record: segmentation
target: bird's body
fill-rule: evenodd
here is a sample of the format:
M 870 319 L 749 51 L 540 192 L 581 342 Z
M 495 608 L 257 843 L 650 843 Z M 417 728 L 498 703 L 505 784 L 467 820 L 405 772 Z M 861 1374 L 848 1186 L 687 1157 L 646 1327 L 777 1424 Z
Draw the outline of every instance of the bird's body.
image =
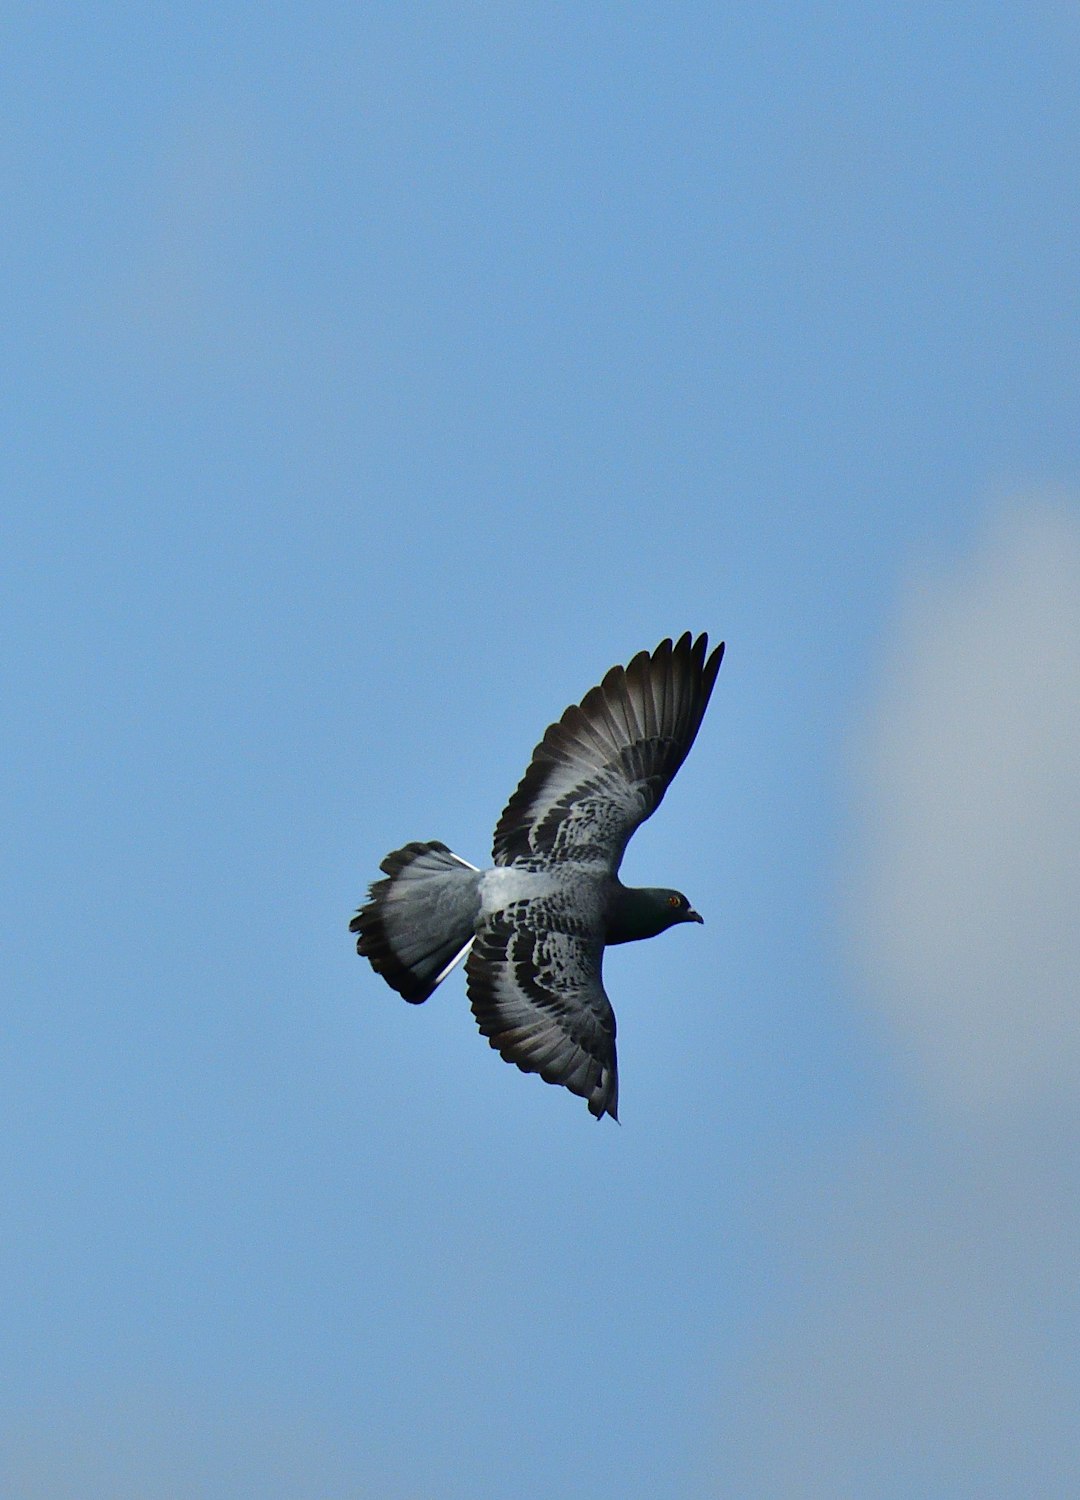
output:
M 604 946 L 651 937 L 678 923 L 702 921 L 681 893 L 667 888 L 626 888 L 618 878 L 619 863 L 632 832 L 655 810 L 694 741 L 723 655 L 722 643 L 706 661 L 707 637 L 685 635 L 608 672 L 602 683 L 549 727 L 495 831 L 493 869 L 479 870 L 438 842 L 410 843 L 382 860 L 384 874 L 351 924 L 359 951 L 393 988 L 414 1004 L 425 1000 L 462 958 L 473 1011 L 481 1031 L 506 1060 L 581 1095 L 596 1118 L 617 1113 L 616 1022 L 600 976 Z

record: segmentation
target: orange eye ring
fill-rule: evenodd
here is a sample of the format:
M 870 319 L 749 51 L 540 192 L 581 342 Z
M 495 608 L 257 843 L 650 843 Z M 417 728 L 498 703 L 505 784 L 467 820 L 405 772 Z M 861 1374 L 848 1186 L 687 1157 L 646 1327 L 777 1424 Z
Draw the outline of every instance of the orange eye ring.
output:
M 675 894 L 669 895 L 669 905 L 674 908 L 680 907 L 682 904 L 681 898 Z

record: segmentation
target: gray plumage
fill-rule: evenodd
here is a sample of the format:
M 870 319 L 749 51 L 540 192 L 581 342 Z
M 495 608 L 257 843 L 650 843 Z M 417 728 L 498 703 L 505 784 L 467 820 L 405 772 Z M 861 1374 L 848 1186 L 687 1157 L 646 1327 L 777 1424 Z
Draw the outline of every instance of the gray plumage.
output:
M 351 921 L 359 952 L 407 1000 L 419 1004 L 465 957 L 468 994 L 480 1030 L 504 1059 L 584 1097 L 593 1116 L 617 1115 L 616 1022 L 601 979 L 604 946 L 654 936 L 673 924 L 703 920 L 677 890 L 623 887 L 617 874 L 627 843 L 637 827 L 654 812 L 696 738 L 724 652 L 722 642 L 707 659 L 707 637 L 685 635 L 616 668 L 547 730 L 498 823 L 494 839 L 494 869 L 479 871 L 438 842 L 411 843 L 385 857 L 380 867 L 388 878 L 372 885 L 369 901 Z

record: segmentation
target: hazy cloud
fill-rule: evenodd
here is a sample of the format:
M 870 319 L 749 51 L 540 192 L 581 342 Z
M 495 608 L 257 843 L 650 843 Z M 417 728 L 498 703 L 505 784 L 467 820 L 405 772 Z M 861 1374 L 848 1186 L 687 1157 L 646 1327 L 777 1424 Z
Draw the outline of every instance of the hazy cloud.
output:
M 391 1500 L 410 1500 L 416 1491 L 401 1488 L 374 1459 L 367 1458 L 352 1434 L 345 1436 L 299 1414 L 293 1406 L 272 1412 L 238 1402 L 211 1404 L 203 1393 L 191 1400 L 175 1392 L 148 1390 L 85 1393 L 79 1403 L 23 1413 L 10 1410 L 3 1415 L 4 1442 L 0 1451 L 0 1493 L 24 1500 L 249 1500 L 356 1500 L 357 1496 L 376 1495 Z
M 1047 1163 L 1043 1144 L 996 1142 L 994 1150 L 960 1150 L 941 1140 L 868 1149 L 832 1177 L 815 1181 L 788 1251 L 794 1268 L 778 1307 L 720 1392 L 721 1430 L 715 1462 L 718 1495 L 796 1500 L 904 1500 L 912 1496 L 949 1496 L 951 1500 L 1048 1500 L 1068 1493 L 1080 1466 L 1080 1434 L 1074 1412 L 1075 1257 L 1080 1230 L 1074 1175 L 1064 1155 Z M 788 1190 L 803 1200 L 806 1184 Z
M 924 580 L 911 589 L 860 751 L 862 834 L 849 915 L 851 938 L 866 989 L 916 1055 L 926 1078 L 942 1099 L 975 1108 L 1075 1089 L 1080 1080 L 1080 747 L 1080 521 L 1063 506 L 1039 505 L 1004 516 L 976 556 L 951 575 Z
M 140 338 L 216 347 L 235 336 L 234 324 L 241 320 L 253 267 L 265 252 L 259 232 L 267 200 L 267 161 L 257 113 L 247 101 L 210 94 L 163 122 L 160 138 L 134 183 L 125 232 L 117 247 L 105 309 L 111 323 Z
M 1080 1466 L 1080 1434 L 1075 1417 L 1077 1280 L 1080 1228 L 1075 1160 L 1080 1121 L 1080 922 L 1080 522 L 1064 507 L 1038 504 L 1003 515 L 969 561 L 911 586 L 859 746 L 859 841 L 844 918 L 861 981 L 856 993 L 883 1011 L 938 1105 L 922 1121 L 778 1188 L 775 1207 L 781 1274 L 773 1310 L 723 1384 L 714 1492 L 726 1496 L 826 1500 L 890 1500 L 947 1495 L 952 1500 L 1047 1500 L 1069 1493 Z

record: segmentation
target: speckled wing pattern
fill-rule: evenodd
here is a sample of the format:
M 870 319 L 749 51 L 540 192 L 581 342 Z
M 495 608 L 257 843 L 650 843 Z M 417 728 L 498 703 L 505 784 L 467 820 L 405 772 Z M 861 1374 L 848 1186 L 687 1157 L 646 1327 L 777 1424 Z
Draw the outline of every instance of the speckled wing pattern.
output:
M 723 652 L 721 644 L 706 661 L 707 637 L 685 635 L 673 646 L 670 639 L 607 673 L 602 682 L 547 730 L 495 831 L 495 866 L 521 864 L 558 873 L 560 890 L 549 896 L 511 901 L 483 918 L 466 966 L 469 997 L 479 1028 L 504 1059 L 584 1097 L 593 1116 L 617 1115 L 616 1021 L 601 980 L 606 918 L 602 893 L 619 867 L 627 842 L 637 827 L 655 810 L 692 745 L 710 697 Z
M 505 1060 L 516 1064 L 522 1071 L 539 1073 L 547 1082 L 563 1085 L 587 1101 L 590 1112 L 599 1120 L 606 1113 L 617 1119 L 616 1021 L 601 979 L 603 943 L 601 923 L 573 910 L 565 898 L 514 901 L 482 924 L 466 964 L 469 998 L 480 1029 Z
M 687 631 L 674 646 L 668 638 L 653 653 L 641 652 L 625 668 L 618 666 L 545 732 L 524 776 L 503 813 L 494 835 L 495 865 L 508 865 L 519 861 L 604 863 L 614 874 L 635 829 L 654 812 L 694 742 L 714 685 L 724 649 L 721 643 L 706 660 L 708 641 L 703 633 L 695 642 Z

